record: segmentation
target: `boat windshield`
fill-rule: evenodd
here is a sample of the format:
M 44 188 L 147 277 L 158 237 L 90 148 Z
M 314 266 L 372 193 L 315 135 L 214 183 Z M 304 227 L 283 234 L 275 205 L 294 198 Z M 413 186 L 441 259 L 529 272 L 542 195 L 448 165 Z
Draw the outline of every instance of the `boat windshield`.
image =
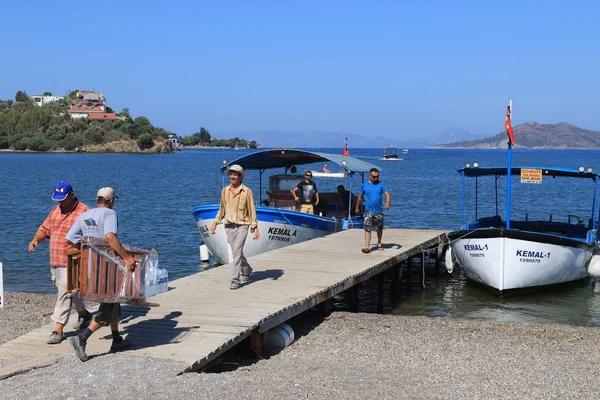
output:
M 270 191 L 290 191 L 297 186 L 300 181 L 302 181 L 303 177 L 299 175 L 274 175 L 270 177 Z

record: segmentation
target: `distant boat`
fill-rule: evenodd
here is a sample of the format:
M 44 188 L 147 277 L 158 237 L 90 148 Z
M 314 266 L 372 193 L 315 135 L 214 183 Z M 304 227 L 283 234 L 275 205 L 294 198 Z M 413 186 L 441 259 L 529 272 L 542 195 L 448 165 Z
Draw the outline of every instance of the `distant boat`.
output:
M 399 159 L 396 147 L 388 147 L 383 149 L 383 156 L 382 160 L 399 160 Z
M 402 149 L 402 154 L 407 154 L 408 153 L 408 149 L 404 148 L 406 149 Z

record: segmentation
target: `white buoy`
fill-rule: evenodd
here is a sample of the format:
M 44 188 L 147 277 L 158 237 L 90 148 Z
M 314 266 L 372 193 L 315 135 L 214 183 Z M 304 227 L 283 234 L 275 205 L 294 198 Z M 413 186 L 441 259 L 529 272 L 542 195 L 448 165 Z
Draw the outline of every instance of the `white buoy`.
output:
M 588 273 L 591 277 L 596 278 L 600 278 L 600 255 L 593 255 L 589 263 L 588 268 Z
M 445 254 L 445 265 L 448 272 L 448 273 L 452 273 L 453 271 L 453 264 L 451 247 L 449 244 Z
M 273 328 L 267 332 L 264 336 L 263 343 L 266 347 L 282 349 L 290 345 L 294 341 L 295 335 L 293 330 L 288 324 L 284 323 Z
M 209 262 L 210 253 L 207 246 L 203 243 L 204 244 L 201 244 L 199 248 L 200 254 L 200 258 L 201 262 Z

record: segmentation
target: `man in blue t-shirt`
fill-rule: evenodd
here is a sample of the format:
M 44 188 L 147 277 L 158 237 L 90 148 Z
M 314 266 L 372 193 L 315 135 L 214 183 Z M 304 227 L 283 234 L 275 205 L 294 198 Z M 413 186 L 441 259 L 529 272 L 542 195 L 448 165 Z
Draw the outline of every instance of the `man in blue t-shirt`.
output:
M 361 204 L 364 198 L 365 210 L 363 215 L 363 219 L 365 234 L 365 246 L 362 250 L 363 253 L 370 253 L 371 231 L 377 231 L 377 235 L 378 241 L 377 246 L 378 250 L 383 250 L 382 239 L 384 216 L 384 208 L 389 211 L 390 205 L 391 197 L 385 184 L 379 181 L 379 170 L 373 167 L 370 171 L 370 179 L 361 186 L 361 190 L 355 206 L 355 211 L 358 215 Z M 384 194 L 386 199 L 385 206 L 382 203 Z

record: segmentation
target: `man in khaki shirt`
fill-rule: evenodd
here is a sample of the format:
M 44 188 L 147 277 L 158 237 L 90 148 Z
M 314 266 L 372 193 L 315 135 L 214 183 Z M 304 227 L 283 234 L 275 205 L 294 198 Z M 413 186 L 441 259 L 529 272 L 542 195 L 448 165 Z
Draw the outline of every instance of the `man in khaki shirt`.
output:
M 249 230 L 254 234 L 254 240 L 258 240 L 260 236 L 258 228 L 257 218 L 252 191 L 246 186 L 242 184 L 242 180 L 245 176 L 245 170 L 239 165 L 235 164 L 230 166 L 227 171 L 231 183 L 223 189 L 221 195 L 220 208 L 209 231 L 211 234 L 215 234 L 217 224 L 224 222 L 227 236 L 227 240 L 232 250 L 234 267 L 230 289 L 238 289 L 240 285 L 248 282 L 252 273 L 252 269 L 243 253 L 243 249 Z

